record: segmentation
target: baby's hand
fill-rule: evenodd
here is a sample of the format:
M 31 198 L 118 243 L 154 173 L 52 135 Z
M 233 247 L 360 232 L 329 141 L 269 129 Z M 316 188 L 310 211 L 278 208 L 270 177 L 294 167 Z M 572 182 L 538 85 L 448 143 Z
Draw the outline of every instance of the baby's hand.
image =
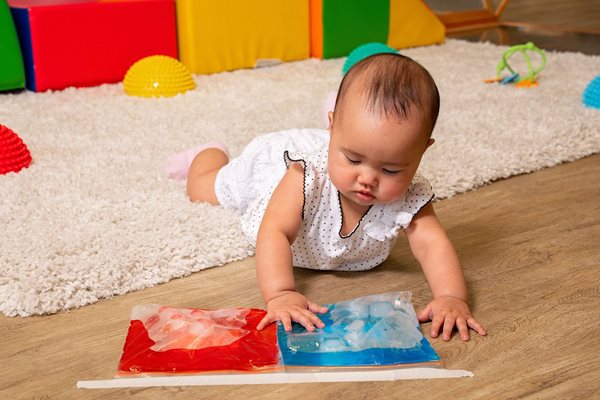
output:
M 431 337 L 437 337 L 443 325 L 442 335 L 442 339 L 446 341 L 450 340 L 455 324 L 463 341 L 469 341 L 469 327 L 483 336 L 486 335 L 486 331 L 475 319 L 471 314 L 467 303 L 460 299 L 450 296 L 440 296 L 431 301 L 418 315 L 419 322 L 423 322 L 432 321 L 431 328 Z
M 300 323 L 309 331 L 315 331 L 315 326 L 322 329 L 325 325 L 314 313 L 326 313 L 328 308 L 319 305 L 310 301 L 300 293 L 293 291 L 285 291 L 278 296 L 271 299 L 267 304 L 267 315 L 257 324 L 257 329 L 261 330 L 272 322 L 279 321 L 283 323 L 285 331 L 291 331 L 292 327 L 292 321 Z

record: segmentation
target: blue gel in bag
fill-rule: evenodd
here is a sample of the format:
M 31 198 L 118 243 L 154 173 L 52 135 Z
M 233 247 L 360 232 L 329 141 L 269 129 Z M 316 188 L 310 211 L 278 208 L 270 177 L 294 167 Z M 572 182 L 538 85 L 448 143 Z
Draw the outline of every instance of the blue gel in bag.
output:
M 325 324 L 324 328 L 311 332 L 295 322 L 291 332 L 285 332 L 282 324 L 278 323 L 278 342 L 282 357 L 285 366 L 345 367 L 388 366 L 403 364 L 427 363 L 441 365 L 440 358 L 420 331 L 418 321 L 410 299 L 411 292 L 395 292 L 362 297 L 330 305 L 327 313 L 319 316 Z

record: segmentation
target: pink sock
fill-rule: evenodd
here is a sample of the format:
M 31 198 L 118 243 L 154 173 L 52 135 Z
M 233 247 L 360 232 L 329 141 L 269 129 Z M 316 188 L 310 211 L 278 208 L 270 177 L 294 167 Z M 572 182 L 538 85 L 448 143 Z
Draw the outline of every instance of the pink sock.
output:
M 214 141 L 190 148 L 186 150 L 173 154 L 167 158 L 164 164 L 163 169 L 167 178 L 175 180 L 183 180 L 187 177 L 190 166 L 196 156 L 202 151 L 211 148 L 215 148 L 224 152 L 229 159 L 229 153 L 227 147 L 221 142 Z

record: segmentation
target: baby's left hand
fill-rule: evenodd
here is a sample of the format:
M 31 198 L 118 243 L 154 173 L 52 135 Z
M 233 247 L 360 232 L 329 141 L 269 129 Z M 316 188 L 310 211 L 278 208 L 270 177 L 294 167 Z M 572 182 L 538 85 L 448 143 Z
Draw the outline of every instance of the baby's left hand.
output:
M 442 334 L 442 339 L 446 341 L 450 340 L 455 324 L 463 341 L 469 341 L 469 328 L 473 329 L 482 336 L 486 335 L 486 331 L 475 319 L 471 314 L 467 303 L 460 299 L 450 296 L 440 296 L 431 301 L 418 315 L 419 322 L 423 322 L 432 321 L 431 328 L 431 337 L 435 338 L 439 336 L 440 329 L 443 325 Z

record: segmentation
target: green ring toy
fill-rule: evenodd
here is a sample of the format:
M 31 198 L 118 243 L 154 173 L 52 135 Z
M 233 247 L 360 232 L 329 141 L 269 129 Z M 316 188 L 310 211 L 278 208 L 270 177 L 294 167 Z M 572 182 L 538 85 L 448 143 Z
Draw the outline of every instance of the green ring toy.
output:
M 501 74 L 504 69 L 508 69 L 512 75 L 506 79 L 510 79 L 506 82 L 514 82 L 518 83 L 527 81 L 531 85 L 535 85 L 538 77 L 540 73 L 544 68 L 546 64 L 546 57 L 545 53 L 531 42 L 510 47 L 507 51 L 505 51 L 500 62 L 497 67 L 497 79 L 501 80 Z M 525 77 L 520 77 L 518 73 L 510 66 L 509 59 L 517 52 L 521 52 L 528 66 L 529 74 Z M 530 52 L 537 53 L 541 58 L 541 64 L 536 68 L 534 68 L 529 54 Z

